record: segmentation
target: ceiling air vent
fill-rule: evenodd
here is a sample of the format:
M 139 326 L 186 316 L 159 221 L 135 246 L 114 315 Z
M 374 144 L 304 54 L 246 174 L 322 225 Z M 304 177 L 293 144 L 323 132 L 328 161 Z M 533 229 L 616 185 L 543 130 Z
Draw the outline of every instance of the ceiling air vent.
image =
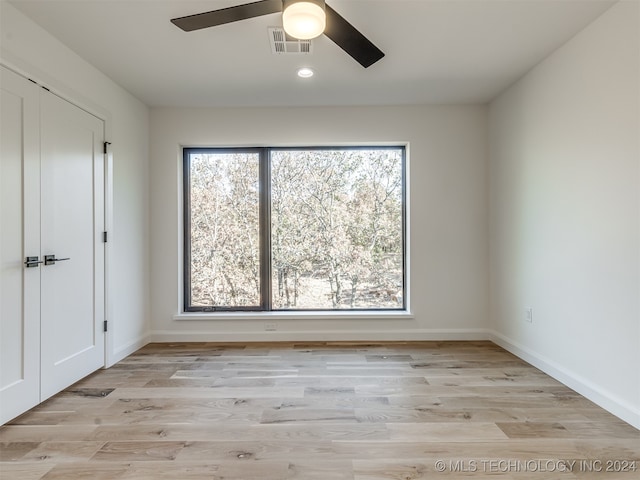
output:
M 286 33 L 282 27 L 268 27 L 270 42 L 272 53 L 277 54 L 308 54 L 312 53 L 312 45 L 311 40 L 302 40 L 296 39 L 286 34 Z

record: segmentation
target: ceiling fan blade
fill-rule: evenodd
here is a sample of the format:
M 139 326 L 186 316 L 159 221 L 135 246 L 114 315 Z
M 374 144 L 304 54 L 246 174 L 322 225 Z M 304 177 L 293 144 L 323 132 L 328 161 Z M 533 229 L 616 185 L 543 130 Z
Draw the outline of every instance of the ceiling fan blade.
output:
M 367 68 L 381 59 L 385 54 L 354 27 L 328 5 L 325 4 L 326 10 L 326 27 L 324 33 L 329 38 L 364 67 Z
M 260 16 L 276 13 L 282 11 L 283 4 L 282 0 L 262 0 L 250 3 L 183 17 L 171 19 L 171 22 L 186 32 L 215 26 Z

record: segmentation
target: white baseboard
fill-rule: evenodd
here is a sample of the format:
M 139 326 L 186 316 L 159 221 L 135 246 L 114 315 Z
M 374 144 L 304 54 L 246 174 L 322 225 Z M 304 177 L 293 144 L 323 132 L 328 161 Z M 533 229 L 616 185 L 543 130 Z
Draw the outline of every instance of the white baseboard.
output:
M 598 405 L 636 428 L 640 429 L 640 408 L 634 406 L 604 390 L 599 386 L 588 380 L 566 369 L 552 360 L 547 358 L 495 331 L 489 331 L 489 339 L 498 345 L 515 355 L 541 370 Z
M 483 329 L 415 329 L 411 330 L 388 331 L 384 330 L 371 331 L 361 330 L 321 331 L 283 331 L 247 332 L 222 332 L 200 331 L 179 332 L 173 331 L 153 331 L 150 335 L 150 342 L 250 342 L 335 341 L 452 341 L 489 340 L 490 336 L 487 330 Z

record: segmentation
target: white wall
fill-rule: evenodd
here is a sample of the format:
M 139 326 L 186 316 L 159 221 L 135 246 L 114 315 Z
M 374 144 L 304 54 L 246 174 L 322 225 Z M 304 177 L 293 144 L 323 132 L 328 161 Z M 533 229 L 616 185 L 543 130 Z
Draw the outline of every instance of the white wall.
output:
M 640 113 L 640 41 L 639 34 L 640 2 L 622 1 L 607 12 L 493 102 L 490 107 L 490 212 L 491 318 L 497 341 L 623 418 L 640 428 Z M 533 307 L 533 323 L 524 322 L 524 307 Z
M 154 340 L 227 340 L 382 339 L 485 338 L 488 319 L 488 222 L 486 180 L 486 108 L 477 106 L 451 107 L 431 107 L 174 109 L 151 109 L 151 226 L 152 244 L 151 287 L 153 334 Z M 342 315 L 332 319 L 277 317 L 278 332 L 264 332 L 264 321 L 273 322 L 273 317 L 255 317 L 192 321 L 173 318 L 181 309 L 180 293 L 181 273 L 181 146 L 211 146 L 364 144 L 378 142 L 409 143 L 410 235 L 410 286 L 412 318 L 354 318 Z
M 108 362 L 114 362 L 145 342 L 149 327 L 148 212 L 148 159 L 149 113 L 148 108 L 13 7 L 2 0 L 0 4 L 0 60 L 6 65 L 30 77 L 71 101 L 106 119 L 106 139 L 112 142 L 112 180 L 111 193 L 113 197 L 112 224 L 109 229 L 111 239 L 108 246 L 110 293 L 109 302 L 110 332 L 108 338 Z

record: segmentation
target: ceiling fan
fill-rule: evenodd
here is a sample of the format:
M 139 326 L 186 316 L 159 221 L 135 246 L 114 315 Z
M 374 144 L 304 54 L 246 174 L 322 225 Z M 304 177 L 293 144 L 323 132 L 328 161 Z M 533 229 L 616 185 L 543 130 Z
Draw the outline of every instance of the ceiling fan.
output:
M 185 31 L 197 30 L 265 15 L 282 12 L 284 29 L 286 33 L 295 38 L 302 39 L 312 39 L 323 33 L 365 68 L 369 67 L 384 57 L 384 53 L 339 14 L 322 0 L 261 0 L 254 2 L 197 14 L 171 19 L 172 23 Z

